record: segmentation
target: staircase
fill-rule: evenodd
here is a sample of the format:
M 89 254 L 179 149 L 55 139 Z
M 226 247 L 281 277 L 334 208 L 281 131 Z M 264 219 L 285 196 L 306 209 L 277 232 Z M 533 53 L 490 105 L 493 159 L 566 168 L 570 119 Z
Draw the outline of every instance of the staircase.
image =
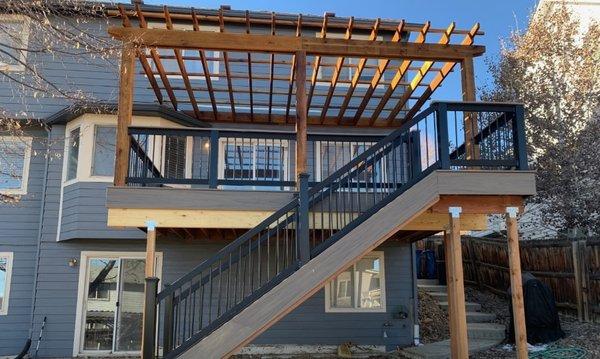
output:
M 435 105 L 424 111 L 343 166 L 326 179 L 309 189 L 307 175 L 300 175 L 298 196 L 282 208 L 157 294 L 158 336 L 155 353 L 167 358 L 217 358 L 228 357 L 250 342 L 320 289 L 342 271 L 378 246 L 412 220 L 436 203 L 440 198 L 436 180 L 428 180 L 436 169 L 450 169 L 451 160 L 460 161 L 462 167 L 467 161 L 460 159 L 462 153 L 458 147 L 453 154 L 449 152 L 448 126 L 445 103 L 442 110 Z
M 482 312 L 480 303 L 466 302 L 467 326 L 467 333 L 469 340 L 469 354 L 473 354 L 478 352 L 487 350 L 503 342 L 505 337 L 505 326 L 493 322 L 496 318 L 494 314 Z M 450 358 L 450 339 L 427 344 L 417 347 L 403 348 L 402 353 L 405 357 L 415 359 L 443 359 Z M 448 310 L 447 293 L 447 287 L 444 285 L 437 285 L 437 280 L 419 280 L 418 288 L 424 290 L 431 296 L 438 301 L 438 305 L 444 309 Z

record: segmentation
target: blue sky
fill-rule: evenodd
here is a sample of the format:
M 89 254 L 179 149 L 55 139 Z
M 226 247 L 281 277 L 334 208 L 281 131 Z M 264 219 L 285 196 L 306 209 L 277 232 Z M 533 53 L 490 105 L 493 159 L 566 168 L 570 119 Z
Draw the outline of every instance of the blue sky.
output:
M 475 60 L 476 82 L 478 87 L 490 81 L 484 58 L 496 58 L 500 48 L 500 39 L 508 36 L 513 29 L 526 29 L 528 16 L 538 0 L 505 0 L 501 1 L 477 0 L 347 0 L 340 1 L 324 0 L 269 1 L 265 0 L 222 0 L 218 1 L 206 0 L 201 1 L 195 0 L 146 0 L 145 4 L 162 4 L 186 6 L 193 6 L 199 8 L 217 8 L 222 4 L 230 5 L 233 9 L 244 10 L 260 10 L 321 15 L 325 12 L 332 12 L 339 16 L 353 16 L 363 18 L 405 19 L 410 22 L 423 22 L 430 19 L 432 26 L 444 28 L 452 21 L 456 21 L 457 28 L 470 28 L 476 21 L 480 22 L 485 35 L 477 39 L 476 44 L 486 45 L 486 55 Z M 460 79 L 458 67 L 446 80 L 441 88 L 434 94 L 435 99 L 460 100 Z

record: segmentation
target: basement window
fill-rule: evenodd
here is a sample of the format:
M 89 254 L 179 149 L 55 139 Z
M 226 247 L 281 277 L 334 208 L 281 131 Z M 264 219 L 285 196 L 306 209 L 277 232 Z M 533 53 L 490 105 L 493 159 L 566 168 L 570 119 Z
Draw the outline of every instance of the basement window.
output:
M 384 263 L 384 256 L 383 252 L 372 252 L 361 259 L 355 264 L 347 269 L 325 286 L 325 308 L 326 312 L 385 312 L 385 296 Z

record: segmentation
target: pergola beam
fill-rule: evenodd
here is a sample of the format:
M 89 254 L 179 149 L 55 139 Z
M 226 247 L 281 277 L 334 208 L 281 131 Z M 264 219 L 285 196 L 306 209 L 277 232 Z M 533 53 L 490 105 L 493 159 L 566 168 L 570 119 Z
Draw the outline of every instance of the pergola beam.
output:
M 425 61 L 415 75 L 406 89 L 401 100 L 396 103 L 396 104 L 388 116 L 387 121 L 388 123 L 392 123 L 395 119 L 398 114 L 402 109 L 407 104 L 409 99 L 417 88 L 421 83 L 425 77 L 432 67 L 434 63 L 433 61 Z M 450 42 L 450 38 L 455 28 L 455 24 L 453 21 L 448 27 L 446 32 L 440 39 L 438 43 L 442 45 L 446 45 Z
M 170 48 L 209 49 L 221 51 L 230 51 L 292 54 L 297 51 L 304 51 L 310 55 L 370 58 L 408 59 L 428 61 L 450 61 L 459 62 L 466 57 L 476 57 L 482 55 L 485 51 L 485 47 L 480 45 L 430 44 L 426 43 L 422 44 L 384 41 L 373 41 L 285 36 L 276 36 L 256 34 L 234 33 L 192 32 L 180 30 L 152 29 L 146 28 L 142 29 L 118 27 L 111 27 L 108 31 L 114 38 L 126 41 L 130 41 L 140 46 L 145 46 L 161 48 Z
M 330 83 L 330 85 L 325 99 L 324 104 L 323 110 L 321 114 L 321 121 L 323 121 L 327 113 L 329 106 L 334 95 L 334 92 L 338 82 L 340 73 L 342 71 L 345 59 L 346 58 L 342 56 L 337 58 L 335 66 Z M 350 39 L 352 35 L 353 25 L 354 21 L 354 17 L 350 17 L 344 38 L 346 39 Z
M 404 60 L 400 65 L 397 70 L 394 76 L 386 90 L 381 100 L 372 114 L 369 123 L 371 125 L 375 122 L 385 107 L 385 106 L 391 97 L 394 93 L 397 87 L 402 81 L 410 67 L 412 63 L 412 60 Z M 430 23 L 428 20 L 424 25 L 417 39 L 415 39 L 415 43 L 419 43 L 420 44 L 425 42 L 427 34 L 430 28 Z

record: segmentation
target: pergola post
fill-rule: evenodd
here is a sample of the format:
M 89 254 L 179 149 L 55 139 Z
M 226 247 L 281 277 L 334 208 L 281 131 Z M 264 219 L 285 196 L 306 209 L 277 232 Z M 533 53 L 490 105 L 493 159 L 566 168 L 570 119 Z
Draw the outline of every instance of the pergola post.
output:
M 461 207 L 449 207 L 449 228 L 445 235 L 447 284 L 449 309 L 449 324 L 451 340 L 451 358 L 468 358 L 468 344 L 467 329 L 463 272 L 462 253 L 460 233 L 460 219 Z
M 133 107 L 133 96 L 136 50 L 132 43 L 124 42 L 121 56 L 120 75 L 116 137 L 116 155 L 115 159 L 114 186 L 124 186 L 126 181 L 129 159 L 130 139 L 128 133 L 128 129 L 131 124 Z
M 517 359 L 528 359 L 526 324 L 525 319 L 521 269 L 519 243 L 517 217 L 518 207 L 506 207 L 506 222 L 508 241 L 509 267 L 510 269 L 511 295 L 512 307 L 514 322 L 515 341 L 517 350 Z
M 156 256 L 156 225 L 154 221 L 149 220 L 146 225 L 147 229 L 146 257 L 145 262 L 145 275 L 144 302 L 142 326 L 142 359 L 154 359 L 156 339 L 156 317 L 157 313 L 156 308 L 157 302 L 158 284 L 159 280 L 156 276 L 155 268 Z
M 295 126 L 296 134 L 296 181 L 299 182 L 300 174 L 307 173 L 307 114 L 307 96 L 305 87 L 306 85 L 306 51 L 299 51 L 295 53 L 296 63 L 295 74 L 296 82 L 296 122 Z
M 474 141 L 474 137 L 478 132 L 477 114 L 474 112 L 463 112 L 464 124 L 464 129 L 467 159 L 479 159 L 480 155 L 479 146 Z M 468 102 L 476 101 L 476 90 L 474 74 L 474 66 L 473 57 L 467 55 L 461 62 L 461 74 L 462 96 L 463 101 Z

